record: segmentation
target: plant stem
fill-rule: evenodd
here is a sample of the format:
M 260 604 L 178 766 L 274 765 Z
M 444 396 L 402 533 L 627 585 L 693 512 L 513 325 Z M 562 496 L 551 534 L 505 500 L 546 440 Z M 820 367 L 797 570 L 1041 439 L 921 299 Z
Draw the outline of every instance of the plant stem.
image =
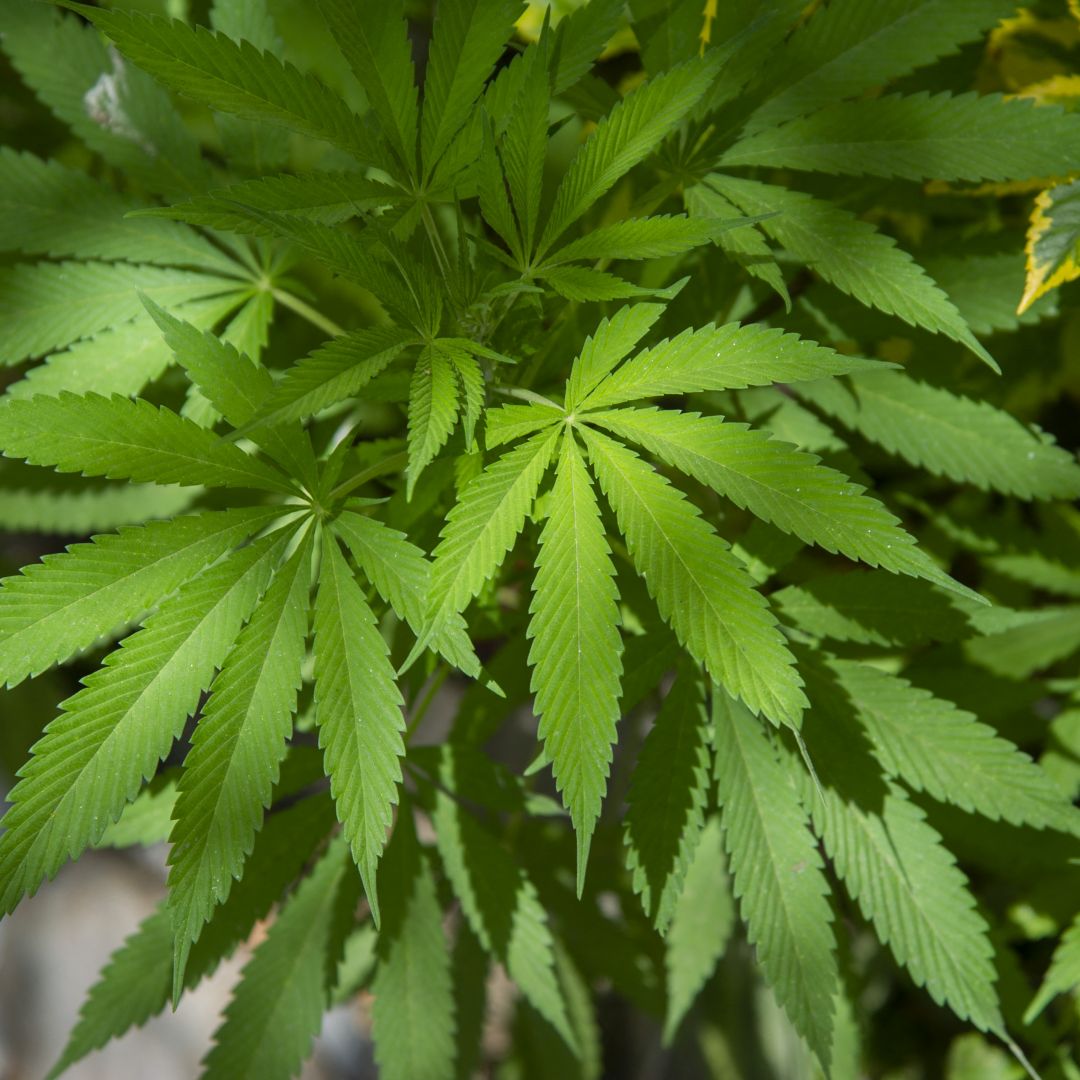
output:
M 343 328 L 291 293 L 274 287 L 271 291 L 273 298 L 320 329 L 332 336 L 339 336 L 345 333 Z
M 334 488 L 330 494 L 330 502 L 335 500 L 358 488 L 370 480 L 382 475 L 396 471 L 407 464 L 408 456 L 406 450 L 401 452 L 374 464 Z
M 449 261 L 428 205 L 425 201 L 421 206 L 421 216 L 423 221 L 444 278 L 449 279 L 450 275 L 449 268 Z
M 429 685 L 408 724 L 404 740 L 407 745 L 411 742 L 412 737 L 428 711 L 436 695 L 450 673 L 449 665 L 441 663 L 431 679 Z

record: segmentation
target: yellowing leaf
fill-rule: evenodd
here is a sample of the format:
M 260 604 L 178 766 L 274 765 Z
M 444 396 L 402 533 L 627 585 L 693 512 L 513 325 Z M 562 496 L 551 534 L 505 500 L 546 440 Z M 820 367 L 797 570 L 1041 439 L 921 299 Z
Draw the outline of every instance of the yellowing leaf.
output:
M 1027 273 L 1024 291 L 1017 311 L 1021 315 L 1039 298 L 1063 283 L 1080 277 L 1080 265 L 1077 261 L 1077 250 L 1080 239 L 1080 179 L 1050 188 L 1037 195 L 1027 235 Z

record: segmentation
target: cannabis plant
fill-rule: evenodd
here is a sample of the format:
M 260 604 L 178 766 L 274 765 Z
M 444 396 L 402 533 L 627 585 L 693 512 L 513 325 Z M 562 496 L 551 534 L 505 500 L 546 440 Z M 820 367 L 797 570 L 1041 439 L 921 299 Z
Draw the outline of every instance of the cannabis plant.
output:
M 167 897 L 107 964 L 52 1075 L 184 996 L 267 920 L 204 1063 L 207 1077 L 292 1077 L 301 1067 L 326 1009 L 366 991 L 381 1077 L 632 1075 L 636 1066 L 601 1038 L 615 1021 L 665 1045 L 670 1075 L 871 1075 L 1078 1076 L 1076 1010 L 1059 998 L 1080 984 L 1080 922 L 1073 922 L 1080 879 L 1080 526 L 1076 456 L 1077 320 L 1072 312 L 1080 124 L 1066 92 L 1017 94 L 1015 55 L 1045 22 L 1080 36 L 1080 16 L 1049 3 L 1018 14 L 1011 0 L 592 0 L 525 12 L 517 0 L 272 2 L 46 4 L 8 0 L 0 14 L 14 97 L 43 133 L 0 151 L 0 358 L 10 373 L 0 410 L 0 503 L 8 529 L 81 538 L 0 583 L 0 681 L 40 734 L 10 791 L 0 846 L 0 905 L 7 914 L 88 848 L 169 842 Z M 514 983 L 516 1004 L 501 1051 L 481 1044 L 493 968 Z M 1027 192 L 1038 193 L 1025 287 Z M 79 688 L 50 670 L 71 661 Z M 35 675 L 48 692 L 20 698 Z

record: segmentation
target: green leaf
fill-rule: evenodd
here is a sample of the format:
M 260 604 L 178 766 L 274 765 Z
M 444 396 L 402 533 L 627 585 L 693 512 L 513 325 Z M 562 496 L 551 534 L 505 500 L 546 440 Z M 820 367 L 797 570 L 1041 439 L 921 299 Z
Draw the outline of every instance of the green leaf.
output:
M 846 699 L 833 707 L 854 710 L 885 773 L 898 777 L 915 790 L 993 820 L 1063 830 L 1080 835 L 1080 813 L 1065 800 L 1048 775 L 1027 756 L 969 713 L 897 676 L 856 661 L 832 659 L 827 662 Z M 829 692 L 816 672 L 811 696 L 825 708 Z
M 845 356 L 797 336 L 756 324 L 728 324 L 687 331 L 639 353 L 616 370 L 580 403 L 583 408 L 599 408 L 643 398 L 766 385 L 776 382 L 801 382 L 880 368 L 879 363 L 852 356 Z
M 83 689 L 63 703 L 63 713 L 49 724 L 8 798 L 12 805 L 3 819 L 6 831 L 0 841 L 0 906 L 9 913 L 22 895 L 35 893 L 40 884 L 102 835 L 157 767 L 183 729 L 269 580 L 285 540 L 274 534 L 238 552 L 193 580 L 105 660 L 103 668 L 85 679 Z
M 753 135 L 736 143 L 719 160 L 725 166 L 762 166 L 853 175 L 946 180 L 992 181 L 1068 175 L 1080 151 L 1080 128 L 1064 109 L 1017 98 L 1007 99 L 998 94 L 935 94 L 923 92 L 908 96 L 892 95 L 881 99 L 831 104 L 814 114 Z
M 683 887 L 676 901 L 666 941 L 667 1003 L 663 1035 L 666 1045 L 671 1043 L 683 1019 L 708 980 L 726 949 L 734 927 L 736 913 L 726 866 L 720 817 L 713 813 L 705 823 L 699 842 L 687 868 Z
M 434 553 L 431 593 L 428 612 L 428 628 L 416 647 L 421 649 L 448 623 L 461 624 L 460 614 L 498 568 L 522 528 L 553 454 L 559 430 L 548 430 L 539 433 L 521 445 L 498 458 L 464 488 L 458 501 L 448 515 L 441 540 Z
M 339 224 L 366 210 L 374 210 L 393 205 L 402 199 L 401 192 L 380 181 L 352 172 L 310 172 L 303 175 L 286 174 L 262 177 L 216 189 L 181 202 L 140 212 L 135 220 L 152 217 L 173 219 L 198 226 L 259 236 L 270 234 L 274 230 L 259 213 L 285 213 L 329 225 Z
M 767 981 L 796 1029 L 802 1034 L 827 1070 L 831 1055 L 833 996 L 839 984 L 827 883 L 820 854 L 807 826 L 807 817 L 760 724 L 739 704 L 717 690 L 713 696 L 718 793 L 734 891 L 750 942 Z
M 73 534 L 88 535 L 117 528 L 144 519 L 165 519 L 186 511 L 199 496 L 199 489 L 164 489 L 146 485 L 86 485 L 75 491 L 32 490 L 25 488 L 0 489 L 0 530 L 8 533 L 35 532 L 67 537 Z
M 665 933 L 674 916 L 703 826 L 710 779 L 710 739 L 701 683 L 684 671 L 668 693 L 639 752 L 630 783 L 624 825 L 627 868 L 631 874 L 634 891 L 640 895 L 644 911 L 661 934 Z
M 1004 623 L 999 626 L 993 623 L 981 625 L 977 618 L 972 619 L 985 635 L 970 639 L 964 646 L 966 657 L 980 666 L 1013 680 L 1022 680 L 1070 655 L 1080 647 L 1080 606 L 1054 606 L 1035 611 L 1013 612 L 1001 607 L 988 610 L 991 616 L 1004 616 Z
M 279 511 L 275 508 L 220 511 L 121 529 L 118 533 L 96 537 L 91 543 L 73 545 L 63 553 L 50 555 L 0 583 L 0 681 L 11 687 L 93 645 L 102 635 L 139 617 L 247 537 L 269 523 Z
M 952 641 L 968 637 L 973 629 L 964 612 L 951 604 L 939 589 L 927 583 L 902 579 L 880 571 L 854 571 L 819 575 L 799 586 L 788 586 L 772 594 L 771 598 L 782 618 L 809 634 L 834 640 L 881 646 L 909 646 L 931 641 Z
M 254 851 L 248 861 L 244 879 L 235 886 L 194 947 L 185 978 L 185 987 L 194 987 L 249 937 L 256 923 L 266 916 L 284 888 L 298 875 L 332 824 L 333 816 L 329 798 L 313 798 L 270 815 L 256 839 Z M 61 1056 L 47 1078 L 53 1080 L 76 1061 L 161 1012 L 169 1000 L 174 939 L 171 921 L 164 901 L 114 953 L 85 1000 L 78 1021 Z
M 545 282 L 562 297 L 577 302 L 598 302 L 662 294 L 663 290 L 644 288 L 634 284 L 614 274 L 586 267 L 564 265 L 550 267 L 536 271 L 536 276 Z
M 845 386 L 823 382 L 795 387 L 798 395 L 882 447 L 933 473 L 1025 499 L 1077 498 L 1080 494 L 1080 469 L 1073 455 L 1055 445 L 1049 436 L 1028 428 L 1013 416 L 988 404 L 925 384 L 894 371 L 861 374 Z
M 38 396 L 25 401 L 11 401 L 0 408 L 0 443 L 4 456 L 23 458 L 32 464 L 53 466 L 59 471 L 153 483 L 253 488 L 292 495 L 294 485 L 281 473 L 199 425 L 144 400 L 132 400 L 116 395 L 106 398 L 96 394 L 76 395 L 64 392 L 57 397 Z
M 840 473 L 819 464 L 819 460 L 748 426 L 694 413 L 650 408 L 588 413 L 586 418 L 618 435 L 631 440 L 770 523 L 804 541 L 892 571 L 926 579 L 964 593 L 969 591 L 953 582 L 915 544 L 915 539 L 901 528 L 898 520 L 879 502 Z
M 1029 1024 L 1041 1013 L 1054 997 L 1073 990 L 1080 982 L 1080 916 L 1078 916 L 1065 931 L 1053 955 L 1049 969 L 1038 991 L 1024 1015 L 1024 1022 Z
M 6 147 L 0 149 L 0 250 L 37 254 L 167 265 L 195 265 L 220 272 L 237 273 L 240 268 L 226 255 L 194 231 L 177 223 L 151 219 L 123 220 L 124 216 L 142 205 L 136 200 L 118 193 L 84 173 Z
M 361 9 L 347 0 L 318 0 L 318 5 L 335 40 L 364 89 L 370 106 L 378 118 L 381 127 L 401 162 L 406 176 L 415 173 L 418 105 L 412 53 L 403 3 L 399 0 L 365 6 Z
M 486 387 L 484 374 L 475 356 L 463 349 L 443 343 L 441 347 L 455 371 L 460 388 L 460 396 L 462 407 L 462 418 L 466 449 L 470 452 L 475 449 L 475 428 L 483 413 L 486 394 Z
M 368 164 L 383 164 L 384 158 L 374 136 L 341 98 L 314 77 L 246 42 L 239 42 L 201 27 L 192 28 L 179 21 L 118 10 L 109 11 L 65 0 L 65 5 L 85 16 L 114 41 L 119 49 L 137 65 L 174 90 L 199 103 L 249 120 L 282 125 L 307 136 L 329 142 Z
M 176 941 L 173 969 L 174 1001 L 179 999 L 191 944 L 199 937 L 214 908 L 227 898 L 234 878 L 238 878 L 252 847 L 287 747 L 305 653 L 312 547 L 310 533 L 287 563 L 276 574 L 263 599 L 226 658 L 195 731 L 180 778 L 169 857 L 168 904 Z
M 404 755 L 402 699 L 376 619 L 335 540 L 326 533 L 323 544 L 320 578 L 315 607 L 315 702 L 320 741 L 335 803 L 375 920 L 380 920 L 375 871 L 384 847 L 401 778 L 400 758 Z
M 649 81 L 620 101 L 576 154 L 557 189 L 553 205 L 539 243 L 538 256 L 545 255 L 562 234 L 623 176 L 657 147 L 678 125 L 704 94 L 717 69 L 716 56 L 712 55 L 688 61 Z
M 577 834 L 578 894 L 582 891 L 589 849 L 605 792 L 619 712 L 622 646 L 613 569 L 593 485 L 573 437 L 565 437 L 562 443 L 548 519 L 541 534 L 527 636 L 533 640 L 529 655 L 540 739 Z
M 208 170 L 200 157 L 199 144 L 172 105 L 166 92 L 141 70 L 125 66 L 94 28 L 47 5 L 15 3 L 5 4 L 0 14 L 0 36 L 15 68 L 42 101 L 87 146 L 125 176 L 131 176 L 152 191 L 200 191 L 208 180 Z
M 545 258 L 545 266 L 579 260 L 614 259 L 641 260 L 676 255 L 713 241 L 728 230 L 749 223 L 749 219 L 734 217 L 729 220 L 716 220 L 709 218 L 690 218 L 680 215 L 658 215 L 653 217 L 629 219 L 593 229 Z
M 177 778 L 165 779 L 170 774 L 166 772 L 154 778 L 153 782 L 143 789 L 133 802 L 126 806 L 117 821 L 108 827 L 93 847 L 122 849 L 137 846 L 147 846 L 167 842 L 172 826 L 172 814 L 176 803 L 177 791 Z
M 1016 12 L 1012 0 L 880 0 L 870 5 L 857 0 L 835 0 L 802 25 L 770 60 L 768 77 L 749 90 L 752 97 L 756 91 L 767 99 L 754 112 L 747 129 L 752 132 L 810 113 L 841 98 L 851 98 L 957 51 L 960 45 L 979 38 L 995 24 Z
M 436 884 L 428 858 L 417 842 L 409 808 L 400 812 L 382 876 L 386 910 L 377 945 L 379 963 L 372 988 L 375 1055 L 381 1080 L 452 1080 L 454 1073 L 455 1002 L 450 979 L 450 956 L 442 925 L 443 914 L 437 895 Z
M 464 124 L 494 65 L 512 34 L 514 21 L 521 12 L 520 0 L 440 0 L 436 14 L 430 56 L 426 74 L 421 139 L 425 175 L 429 176 Z
M 554 945 L 536 889 L 524 871 L 489 832 L 449 796 L 438 791 L 433 818 L 437 844 L 446 874 L 472 929 L 485 949 L 500 961 L 528 1001 L 555 1027 L 571 1049 L 576 1041 L 570 1027 L 565 1004 L 554 970 Z M 442 782 L 451 787 L 452 773 L 443 772 Z
M 424 348 L 417 361 L 410 387 L 408 421 L 408 441 L 409 463 L 406 471 L 407 493 L 410 498 L 417 480 L 425 467 L 432 461 L 453 431 L 459 410 L 458 385 L 454 367 L 446 349 L 434 344 Z
M 763 215 L 771 211 L 780 211 L 776 217 L 763 218 L 760 227 L 793 255 L 811 267 L 817 275 L 862 302 L 899 317 L 911 325 L 927 331 L 941 333 L 969 348 L 995 371 L 998 365 L 976 338 L 950 299 L 917 263 L 890 238 L 850 212 L 803 193 L 781 187 L 711 174 L 707 181 L 748 214 Z
M 337 976 L 337 969 L 359 896 L 359 882 L 350 861 L 346 844 L 337 838 L 285 904 L 245 967 L 214 1039 L 216 1044 L 205 1059 L 203 1076 L 210 1080 L 287 1080 L 298 1073 L 321 1026 Z
M 354 331 L 326 343 L 291 367 L 264 403 L 258 415 L 261 421 L 268 424 L 304 418 L 356 394 L 391 363 L 407 346 L 417 340 L 412 332 L 394 327 L 380 327 Z
M 779 724 L 797 726 L 805 700 L 794 662 L 764 598 L 754 588 L 742 565 L 685 496 L 629 450 L 593 429 L 582 428 L 591 464 L 616 515 L 631 556 L 663 616 L 688 652 L 705 667 L 712 677 L 749 706 Z
M 539 221 L 545 164 L 548 146 L 548 129 L 550 104 L 548 62 L 549 57 L 545 39 L 540 45 L 527 50 L 523 57 L 522 88 L 514 104 L 513 122 L 509 124 L 502 145 L 502 156 L 506 178 L 519 224 L 523 250 L 527 254 L 532 252 Z
M 143 313 L 137 290 L 168 306 L 236 290 L 241 286 L 237 280 L 183 270 L 115 263 L 59 263 L 43 262 L 31 265 L 23 264 L 0 270 L 0 365 L 20 363 L 128 321 Z
M 1018 306 L 1018 313 L 1022 314 L 1038 299 L 1060 285 L 1080 275 L 1080 268 L 1077 264 L 1077 249 L 1080 242 L 1080 182 L 1074 181 L 1051 187 L 1037 196 L 1028 231 L 1025 248 L 1027 255 L 1027 272 L 1023 294 Z

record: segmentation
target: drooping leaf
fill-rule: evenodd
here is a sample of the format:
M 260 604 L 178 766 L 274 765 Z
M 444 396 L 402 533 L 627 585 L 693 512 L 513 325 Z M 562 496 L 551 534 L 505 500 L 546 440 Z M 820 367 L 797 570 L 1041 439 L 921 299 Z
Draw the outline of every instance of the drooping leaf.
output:
M 763 597 L 755 590 L 740 563 L 686 497 L 629 450 L 591 428 L 582 428 L 591 464 L 615 512 L 635 566 L 644 578 L 660 611 L 690 654 L 705 666 L 711 677 L 775 723 L 798 726 L 804 699 L 795 665 Z
M 528 636 L 533 640 L 528 659 L 533 668 L 532 688 L 536 694 L 535 709 L 540 719 L 538 732 L 578 838 L 578 892 L 582 889 L 590 844 L 605 791 L 619 711 L 622 642 L 619 634 L 614 573 L 593 486 L 573 437 L 565 437 L 562 442 L 549 516 L 541 535 Z
M 315 605 L 314 628 L 316 718 L 332 794 L 376 921 L 380 918 L 376 886 L 376 868 L 385 846 L 401 775 L 400 758 L 404 755 L 402 701 L 388 656 L 389 649 L 378 631 L 376 619 L 336 542 L 329 534 L 324 534 L 319 585 Z

